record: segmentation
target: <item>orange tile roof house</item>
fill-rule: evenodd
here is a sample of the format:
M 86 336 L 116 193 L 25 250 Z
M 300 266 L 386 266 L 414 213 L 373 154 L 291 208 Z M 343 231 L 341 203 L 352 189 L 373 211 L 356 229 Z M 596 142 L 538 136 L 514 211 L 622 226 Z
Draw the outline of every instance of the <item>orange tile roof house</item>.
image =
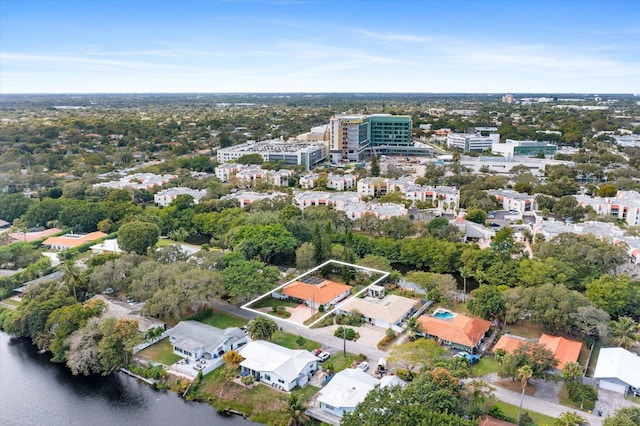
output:
M 551 350 L 558 361 L 556 368 L 561 371 L 565 364 L 571 361 L 577 363 L 582 346 L 581 342 L 570 340 L 563 337 L 559 337 L 543 334 L 540 338 L 538 343 L 545 346 Z
M 447 344 L 462 349 L 472 351 L 480 344 L 482 339 L 491 326 L 491 322 L 480 318 L 470 317 L 457 313 L 452 313 L 441 309 L 440 311 L 451 314 L 446 317 L 439 317 L 431 315 L 421 315 L 418 320 L 423 330 L 426 335 L 435 337 Z M 439 314 L 437 309 L 435 315 Z
M 51 237 L 44 241 L 42 245 L 51 247 L 52 249 L 59 250 L 63 250 L 76 247 L 88 242 L 96 241 L 107 236 L 105 233 L 98 231 L 87 234 L 67 234 L 57 237 Z
M 274 293 L 274 297 L 283 298 L 281 295 L 286 297 L 300 300 L 304 302 L 309 306 L 317 308 L 321 305 L 328 306 L 334 305 L 350 295 L 352 286 L 328 280 L 323 280 L 317 283 L 309 283 L 300 281 L 296 281 L 286 286 L 281 290 L 280 294 Z
M 581 342 L 570 340 L 563 337 L 559 337 L 543 334 L 537 343 L 546 346 L 553 354 L 558 363 L 556 367 L 558 370 L 562 370 L 565 364 L 570 361 L 577 362 L 582 346 Z M 494 352 L 498 349 L 503 349 L 508 353 L 513 353 L 521 345 L 531 341 L 517 336 L 503 335 L 498 341 L 494 347 Z
M 10 234 L 11 238 L 16 241 L 30 242 L 34 241 L 62 232 L 62 230 L 58 228 L 47 229 L 42 231 L 28 232 L 15 232 Z
M 535 342 L 533 340 L 529 340 L 522 337 L 505 334 L 498 340 L 493 349 L 494 353 L 497 350 L 501 349 L 505 351 L 510 354 L 513 354 L 520 345 L 531 342 Z

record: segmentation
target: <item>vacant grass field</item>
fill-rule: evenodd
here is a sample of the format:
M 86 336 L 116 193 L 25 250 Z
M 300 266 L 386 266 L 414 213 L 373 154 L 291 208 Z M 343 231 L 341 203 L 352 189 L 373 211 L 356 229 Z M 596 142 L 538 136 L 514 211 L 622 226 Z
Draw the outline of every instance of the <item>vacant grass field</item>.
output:
M 216 311 L 206 311 L 190 318 L 218 328 L 223 329 L 230 327 L 240 327 L 244 326 L 248 322 L 245 319 L 228 314 Z
M 271 340 L 271 342 L 282 346 L 291 349 L 305 349 L 311 351 L 314 349 L 322 347 L 320 343 L 306 338 L 303 346 L 299 346 L 297 342 L 298 336 L 293 334 L 281 331 L 277 331 Z
M 527 412 L 532 418 L 536 425 L 541 426 L 552 426 L 555 419 L 551 417 L 538 413 L 523 409 L 522 412 Z M 517 420 L 518 412 L 518 406 L 508 404 L 501 401 L 499 401 L 494 404 L 501 409 L 504 414 Z
M 477 364 L 472 367 L 472 375 L 475 377 L 481 377 L 485 375 L 490 373 L 497 372 L 499 365 L 497 361 L 493 358 L 484 356 L 486 357 L 481 358 Z
M 138 353 L 138 355 L 149 360 L 167 365 L 173 364 L 181 359 L 181 357 L 173 353 L 173 349 L 169 341 L 169 338 L 165 338 L 160 341 L 149 347 Z

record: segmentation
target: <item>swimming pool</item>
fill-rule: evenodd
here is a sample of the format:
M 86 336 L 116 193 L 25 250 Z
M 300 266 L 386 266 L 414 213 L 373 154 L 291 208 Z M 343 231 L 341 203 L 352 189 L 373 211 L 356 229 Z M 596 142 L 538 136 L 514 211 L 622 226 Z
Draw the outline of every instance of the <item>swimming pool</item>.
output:
M 453 313 L 446 311 L 438 311 L 433 314 L 433 316 L 438 318 L 445 319 L 450 319 L 454 317 L 455 316 Z

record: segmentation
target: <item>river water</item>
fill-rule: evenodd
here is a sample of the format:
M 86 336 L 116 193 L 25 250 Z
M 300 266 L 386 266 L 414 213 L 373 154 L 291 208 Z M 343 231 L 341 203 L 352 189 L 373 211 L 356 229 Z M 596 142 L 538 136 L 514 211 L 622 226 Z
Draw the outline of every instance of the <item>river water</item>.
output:
M 107 377 L 95 377 L 73 376 L 65 366 L 49 362 L 49 354 L 38 354 L 36 349 L 28 340 L 13 338 L 0 331 L 0 426 L 13 426 L 39 425 L 48 426 L 97 426 L 196 425 L 244 426 L 256 424 L 237 416 L 223 417 L 207 404 L 184 401 L 171 391 L 157 391 L 120 372 Z

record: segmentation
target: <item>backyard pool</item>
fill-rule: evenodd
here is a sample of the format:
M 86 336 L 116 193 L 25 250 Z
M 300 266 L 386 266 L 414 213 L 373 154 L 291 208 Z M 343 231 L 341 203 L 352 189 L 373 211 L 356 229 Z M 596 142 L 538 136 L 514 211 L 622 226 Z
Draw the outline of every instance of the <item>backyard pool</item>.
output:
M 454 313 L 441 309 L 439 309 L 434 312 L 433 316 L 437 318 L 444 319 L 450 319 L 454 317 L 455 315 Z

